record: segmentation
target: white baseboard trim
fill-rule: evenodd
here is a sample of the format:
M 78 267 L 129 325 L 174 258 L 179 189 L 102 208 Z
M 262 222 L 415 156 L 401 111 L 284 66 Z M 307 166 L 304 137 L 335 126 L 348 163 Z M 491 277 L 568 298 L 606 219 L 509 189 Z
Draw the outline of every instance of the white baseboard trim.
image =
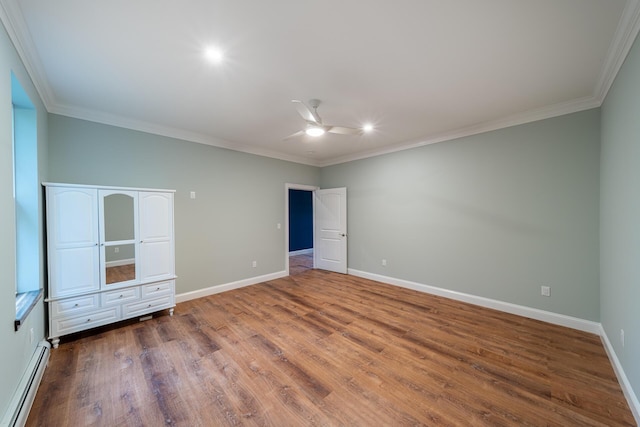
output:
M 127 259 L 112 261 L 105 262 L 105 267 L 109 268 L 110 267 L 122 266 L 126 265 L 135 264 L 135 259 L 131 258 L 133 259 Z
M 310 249 L 304 249 L 295 251 L 291 251 L 289 252 L 289 256 L 303 255 L 308 254 L 313 254 L 313 248 L 308 248 Z
M 176 303 L 179 303 L 228 291 L 264 282 L 281 278 L 287 276 L 286 271 L 281 271 L 260 276 L 253 277 L 233 282 L 220 285 L 217 285 L 194 291 L 178 294 L 176 296 Z
M 357 270 L 349 268 L 348 273 L 352 275 L 414 290 L 460 301 L 534 319 L 599 335 L 601 330 L 600 323 L 542 310 L 506 302 L 450 290 L 433 286 Z
M 432 286 L 352 269 L 347 272 L 352 275 L 410 289 L 498 310 L 554 324 L 595 334 L 600 336 L 621 388 L 637 424 L 640 425 L 640 403 L 609 340 L 601 323 L 582 319 L 542 310 L 505 302 L 454 291 Z
M 622 390 L 637 424 L 640 425 L 640 403 L 628 379 L 611 343 L 604 329 L 601 324 L 599 334 L 603 343 L 606 352 L 612 364 L 615 373 Z
M 445 289 L 433 286 L 352 269 L 348 269 L 348 274 L 384 283 L 414 290 L 501 311 L 534 319 L 595 334 L 600 336 L 605 349 L 637 424 L 640 425 L 640 403 L 601 324 L 597 322 L 582 319 L 506 302 Z M 281 278 L 287 276 L 286 270 L 206 288 L 176 295 L 176 302 L 179 303 L 260 283 Z

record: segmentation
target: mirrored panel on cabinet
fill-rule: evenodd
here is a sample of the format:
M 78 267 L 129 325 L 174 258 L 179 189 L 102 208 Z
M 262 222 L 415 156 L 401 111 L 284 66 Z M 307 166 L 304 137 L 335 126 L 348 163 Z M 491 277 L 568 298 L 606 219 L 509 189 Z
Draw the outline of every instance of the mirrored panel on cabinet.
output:
M 103 200 L 104 212 L 103 216 L 104 220 L 104 242 L 135 240 L 134 198 L 132 195 L 117 193 L 105 195 Z
M 136 269 L 135 244 L 131 244 L 115 245 L 105 245 L 105 284 L 109 285 L 117 283 L 131 281 L 136 279 Z
M 103 191 L 101 196 L 103 264 L 102 281 L 105 285 L 113 285 L 136 281 L 137 277 L 136 267 L 137 263 L 137 247 L 136 243 L 137 231 L 136 227 L 137 219 L 137 192 L 123 192 Z

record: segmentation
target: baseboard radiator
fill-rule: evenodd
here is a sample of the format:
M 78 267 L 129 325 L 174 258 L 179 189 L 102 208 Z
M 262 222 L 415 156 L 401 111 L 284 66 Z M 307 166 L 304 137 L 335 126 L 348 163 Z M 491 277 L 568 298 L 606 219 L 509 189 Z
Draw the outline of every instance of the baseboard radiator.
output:
M 12 427 L 17 426 L 21 427 L 25 425 L 38 388 L 49 359 L 50 345 L 49 341 L 43 340 L 38 344 L 22 379 L 7 410 L 0 426 L 5 427 L 5 426 Z

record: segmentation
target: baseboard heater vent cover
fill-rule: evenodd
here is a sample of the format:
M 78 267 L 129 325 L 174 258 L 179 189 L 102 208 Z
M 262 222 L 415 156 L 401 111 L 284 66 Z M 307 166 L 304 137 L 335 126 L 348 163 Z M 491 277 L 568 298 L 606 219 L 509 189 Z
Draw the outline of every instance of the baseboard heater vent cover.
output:
M 38 388 L 40 383 L 49 359 L 50 345 L 49 341 L 43 340 L 38 345 L 31 359 L 23 377 L 5 414 L 0 426 L 5 427 L 12 427 L 17 426 L 21 427 L 25 425 Z

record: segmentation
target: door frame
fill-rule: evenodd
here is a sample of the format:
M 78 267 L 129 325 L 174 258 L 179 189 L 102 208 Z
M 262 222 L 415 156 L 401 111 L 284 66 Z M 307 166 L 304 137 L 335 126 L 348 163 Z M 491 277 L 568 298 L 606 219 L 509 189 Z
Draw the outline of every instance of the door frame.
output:
M 285 183 L 285 211 L 284 238 L 285 269 L 286 275 L 290 275 L 289 254 L 289 189 L 309 191 L 313 194 L 312 200 L 313 220 L 312 228 L 313 227 L 314 248 L 316 240 L 315 231 L 315 191 L 321 187 L 301 184 Z M 315 267 L 315 254 L 314 256 L 314 269 Z

